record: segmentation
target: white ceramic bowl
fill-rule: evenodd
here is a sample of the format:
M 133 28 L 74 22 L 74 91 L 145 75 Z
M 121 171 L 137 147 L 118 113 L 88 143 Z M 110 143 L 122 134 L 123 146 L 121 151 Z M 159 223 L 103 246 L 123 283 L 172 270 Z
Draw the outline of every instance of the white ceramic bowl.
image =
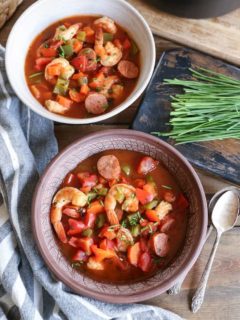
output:
M 101 121 L 114 116 L 127 108 L 139 97 L 146 87 L 149 81 L 153 71 L 155 62 L 155 46 L 153 37 L 150 28 L 144 19 L 135 8 L 123 0 L 99 0 L 95 1 L 85 0 L 39 0 L 27 9 L 16 22 L 9 36 L 6 49 L 6 68 L 9 79 L 12 86 L 18 96 L 26 105 L 39 114 L 44 117 L 58 122 L 72 124 L 86 124 Z M 50 25 L 58 20 L 75 15 L 104 15 L 109 16 L 125 29 L 136 42 L 140 49 L 141 61 L 141 66 L 140 75 L 136 87 L 130 96 L 121 104 L 109 112 L 92 118 L 78 119 L 58 115 L 50 112 L 46 109 L 34 98 L 29 89 L 25 80 L 24 67 L 26 55 L 30 45 L 37 35 Z

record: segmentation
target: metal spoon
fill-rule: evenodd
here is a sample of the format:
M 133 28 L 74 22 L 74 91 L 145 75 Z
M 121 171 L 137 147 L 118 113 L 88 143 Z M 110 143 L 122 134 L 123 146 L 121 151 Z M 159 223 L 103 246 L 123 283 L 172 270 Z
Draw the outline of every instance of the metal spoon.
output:
M 227 187 L 222 189 L 216 193 L 214 194 L 209 203 L 209 216 L 211 216 L 213 209 L 217 201 L 222 194 L 227 191 L 233 191 L 239 194 L 239 198 L 240 196 L 240 189 L 237 188 L 233 186 L 229 187 Z M 188 271 L 177 283 L 170 288 L 167 292 L 170 295 L 176 295 L 181 291 L 181 287 L 188 273 Z M 203 247 L 206 242 L 214 229 L 212 224 L 211 224 L 208 229 L 208 231 L 203 245 Z
M 213 225 L 216 229 L 217 235 L 212 251 L 205 269 L 195 294 L 193 297 L 191 307 L 193 312 L 196 313 L 202 305 L 210 272 L 216 252 L 222 234 L 227 231 L 233 228 L 236 222 L 238 217 L 239 207 L 239 194 L 235 191 L 227 191 L 219 198 L 214 207 L 212 213 L 212 221 Z

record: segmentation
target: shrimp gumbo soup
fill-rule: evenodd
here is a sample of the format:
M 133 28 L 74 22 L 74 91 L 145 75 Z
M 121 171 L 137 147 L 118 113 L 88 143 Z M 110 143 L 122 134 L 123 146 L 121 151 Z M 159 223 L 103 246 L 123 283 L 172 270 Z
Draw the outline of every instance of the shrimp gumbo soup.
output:
M 82 16 L 75 16 L 57 22 L 45 29 L 32 43 L 27 54 L 25 65 L 25 75 L 28 86 L 35 98 L 46 108 L 51 112 L 74 118 L 87 118 L 108 112 L 122 103 L 133 91 L 138 79 L 140 66 L 140 55 L 138 46 L 125 30 L 108 17 Z
M 90 157 L 79 164 L 73 171 L 68 173 L 52 200 L 50 212 L 50 218 L 60 249 L 74 269 L 98 281 L 113 283 L 127 283 L 142 280 L 167 267 L 179 253 L 183 245 L 186 233 L 189 202 L 180 189 L 175 179 L 162 164 L 150 157 L 137 152 L 124 150 L 108 150 Z

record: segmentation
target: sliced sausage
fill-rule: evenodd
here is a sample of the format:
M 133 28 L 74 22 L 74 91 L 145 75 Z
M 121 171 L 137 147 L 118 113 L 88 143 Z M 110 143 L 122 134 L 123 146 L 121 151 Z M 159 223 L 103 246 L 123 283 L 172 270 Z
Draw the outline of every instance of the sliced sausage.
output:
M 118 65 L 118 70 L 122 76 L 126 77 L 124 78 L 132 79 L 137 78 L 139 74 L 139 69 L 133 62 L 126 60 L 122 60 Z
M 170 218 L 165 221 L 163 225 L 162 225 L 160 230 L 162 231 L 160 232 L 164 232 L 164 233 L 169 231 L 174 225 L 175 223 L 175 219 L 170 217 Z
M 79 57 L 81 56 L 85 56 L 87 58 L 87 62 L 85 68 L 85 72 L 88 72 L 95 71 L 97 67 L 97 62 L 96 57 L 97 59 L 96 52 L 91 48 L 85 48 L 81 50 L 78 55 Z
M 150 244 L 152 249 L 155 253 L 157 255 L 161 257 L 163 257 L 167 256 L 168 253 L 170 248 L 169 243 L 169 238 L 167 234 L 163 233 L 155 233 L 150 240 Z
M 100 175 L 104 178 L 108 180 L 118 179 L 119 178 L 121 173 L 121 169 L 120 164 L 116 156 L 112 155 L 105 155 L 107 156 L 103 156 L 98 160 L 97 164 L 97 168 Z
M 108 103 L 107 99 L 103 94 L 97 93 L 93 93 L 88 95 L 85 101 L 85 107 L 88 112 L 96 115 L 104 113 L 108 107 Z

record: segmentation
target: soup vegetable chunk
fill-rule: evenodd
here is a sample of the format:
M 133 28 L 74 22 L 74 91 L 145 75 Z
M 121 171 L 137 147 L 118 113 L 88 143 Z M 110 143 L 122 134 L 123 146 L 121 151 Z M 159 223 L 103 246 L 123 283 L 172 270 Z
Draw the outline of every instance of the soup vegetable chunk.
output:
M 37 100 L 51 112 L 71 117 L 82 118 L 105 113 L 117 106 L 127 98 L 133 90 L 139 75 L 139 50 L 136 44 L 126 32 L 109 17 L 80 16 L 76 17 L 67 18 L 50 26 L 37 37 L 31 45 L 27 55 L 25 67 L 27 83 L 32 93 Z
M 184 241 L 188 216 L 188 201 L 179 188 L 175 180 L 159 161 L 137 152 L 122 150 L 111 150 L 93 156 L 79 164 L 77 168 L 67 175 L 52 201 L 50 219 L 57 237 L 61 249 L 74 268 L 99 281 L 105 281 L 119 283 L 127 281 L 136 281 L 149 276 L 168 265 L 176 256 Z

